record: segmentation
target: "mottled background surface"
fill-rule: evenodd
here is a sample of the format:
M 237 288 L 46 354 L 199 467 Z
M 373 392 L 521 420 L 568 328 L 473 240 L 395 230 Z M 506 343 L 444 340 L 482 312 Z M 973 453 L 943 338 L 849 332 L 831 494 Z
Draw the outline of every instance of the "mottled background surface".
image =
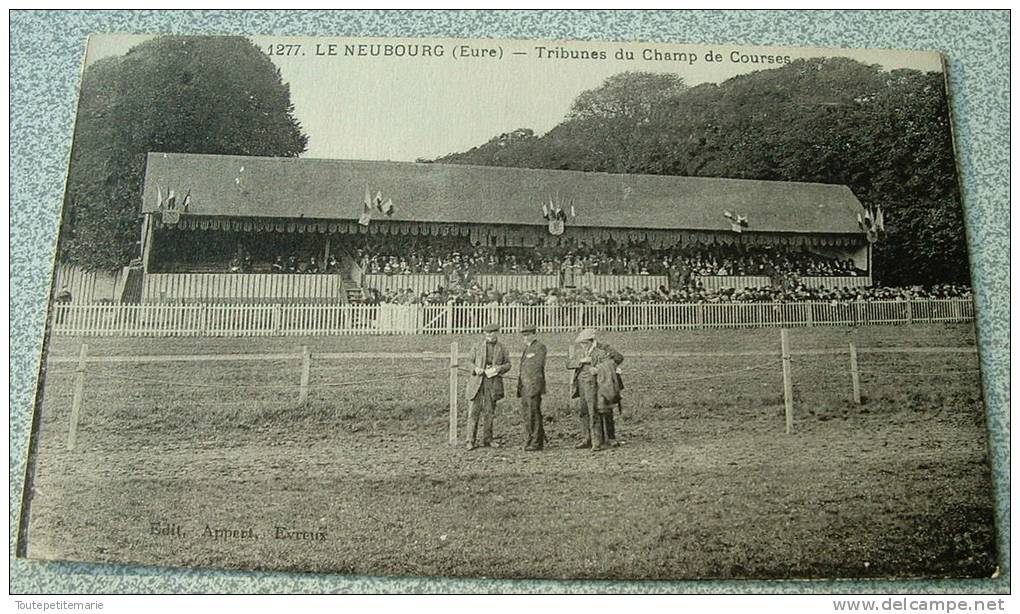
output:
M 682 12 L 542 11 L 423 11 L 299 12 L 255 11 L 19 12 L 11 14 L 11 100 L 10 311 L 11 361 L 10 548 L 12 593 L 289 592 L 588 592 L 595 591 L 707 593 L 711 592 L 1004 591 L 1009 587 L 1009 158 L 1009 12 L 703 11 Z M 836 47 L 902 48 L 943 51 L 948 59 L 951 96 L 977 305 L 982 366 L 991 431 L 991 451 L 997 497 L 1002 571 L 999 578 L 981 581 L 848 582 L 647 583 L 456 580 L 230 572 L 25 561 L 13 557 L 33 402 L 59 214 L 73 126 L 81 65 L 88 33 L 260 34 L 344 36 L 537 38 Z

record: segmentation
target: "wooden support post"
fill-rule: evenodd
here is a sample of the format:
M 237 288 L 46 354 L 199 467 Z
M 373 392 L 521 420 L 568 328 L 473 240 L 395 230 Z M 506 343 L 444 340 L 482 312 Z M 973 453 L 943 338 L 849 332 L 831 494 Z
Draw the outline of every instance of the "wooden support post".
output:
M 570 340 L 568 348 L 568 355 L 567 368 L 568 372 L 567 385 L 568 387 L 566 392 L 567 396 L 567 411 L 570 411 L 571 398 L 570 395 L 573 386 L 574 370 L 577 365 L 576 351 L 574 341 Z
M 852 386 L 853 401 L 859 405 L 862 403 L 861 398 L 859 373 L 856 349 L 855 344 L 851 341 L 849 343 L 850 363 L 850 367 Z
M 81 346 L 75 374 L 72 403 L 67 441 L 67 450 L 72 451 L 76 444 L 76 439 L 81 406 L 83 399 L 88 345 L 84 343 Z
M 308 395 L 308 388 L 310 376 L 310 367 L 311 361 L 309 349 L 307 345 L 303 345 L 302 348 L 302 365 L 300 386 L 299 399 L 298 403 L 304 405 L 307 401 Z
M 446 331 L 447 335 L 453 335 L 453 327 L 454 307 L 452 303 L 447 303 L 446 308 Z
M 458 441 L 458 418 L 459 368 L 459 350 L 458 341 L 451 342 L 449 368 L 449 428 L 448 441 L 450 445 L 457 445 Z
M 781 351 L 784 395 L 786 428 L 786 433 L 790 435 L 793 431 L 793 395 L 789 348 L 788 341 L 787 331 L 784 327 L 781 331 Z

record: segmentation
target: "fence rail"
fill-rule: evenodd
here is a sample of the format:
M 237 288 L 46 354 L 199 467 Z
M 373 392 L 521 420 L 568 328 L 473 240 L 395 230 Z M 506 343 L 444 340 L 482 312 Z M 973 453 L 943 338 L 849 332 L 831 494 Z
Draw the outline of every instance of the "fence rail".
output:
M 196 304 L 192 305 L 104 304 L 95 305 L 55 304 L 52 311 L 51 332 L 57 335 L 100 336 L 244 336 L 398 334 L 455 334 L 476 332 L 492 320 L 509 330 L 531 322 L 543 331 L 567 331 L 589 326 L 603 330 L 660 330 L 897 324 L 920 322 L 966 322 L 974 319 L 974 307 L 970 298 L 908 301 L 770 303 L 694 304 L 662 303 L 619 305 L 442 305 Z
M 468 372 L 466 364 L 472 354 L 460 351 L 458 341 L 452 341 L 449 352 L 312 353 L 306 344 L 296 353 L 170 355 L 89 355 L 87 342 L 82 343 L 76 356 L 47 356 L 48 365 L 76 363 L 74 371 L 49 371 L 50 375 L 73 374 L 74 380 L 66 447 L 75 450 L 80 417 L 82 413 L 87 381 L 104 380 L 151 391 L 153 386 L 215 390 L 276 390 L 282 397 L 297 392 L 296 404 L 307 403 L 310 388 L 326 389 L 387 383 L 399 378 L 448 373 L 449 399 L 448 443 L 458 444 L 458 417 L 462 387 L 458 376 L 461 371 Z M 669 382 L 658 381 L 659 385 L 681 386 L 686 383 L 732 376 L 761 370 L 771 364 L 782 368 L 784 405 L 787 435 L 793 432 L 794 401 L 791 359 L 795 356 L 849 356 L 849 370 L 838 368 L 829 372 L 845 382 L 844 375 L 851 375 L 850 399 L 857 404 L 862 404 L 861 382 L 857 348 L 851 340 L 845 348 L 810 348 L 799 350 L 790 348 L 787 331 L 784 327 L 781 331 L 780 351 L 678 352 L 672 351 L 626 352 L 627 358 L 706 359 L 720 356 L 754 358 L 756 362 L 739 369 L 679 378 Z M 225 362 L 230 361 L 253 361 L 298 362 L 301 374 L 287 383 L 201 381 L 142 377 L 134 374 L 132 365 L 189 362 Z M 403 373 L 393 372 L 337 381 L 311 381 L 313 356 L 317 361 L 339 361 L 345 364 L 362 364 L 367 359 L 409 360 L 430 362 L 448 361 L 448 365 Z M 866 354 L 897 353 L 933 353 L 956 354 L 977 352 L 975 347 L 875 347 L 861 349 Z M 120 364 L 123 373 L 112 373 L 89 368 L 89 364 Z M 978 374 L 977 369 L 926 372 L 925 375 Z M 565 351 L 551 351 L 549 357 L 569 357 L 573 363 L 573 347 Z M 888 370 L 884 375 L 914 375 Z M 864 373 L 883 374 L 877 370 L 868 370 Z

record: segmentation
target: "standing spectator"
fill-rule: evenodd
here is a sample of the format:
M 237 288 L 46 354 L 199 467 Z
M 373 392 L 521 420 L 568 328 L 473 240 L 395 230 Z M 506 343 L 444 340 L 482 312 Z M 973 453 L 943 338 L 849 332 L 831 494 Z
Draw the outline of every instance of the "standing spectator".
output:
M 611 415 L 613 407 L 619 403 L 619 380 L 616 373 L 616 367 L 623 362 L 624 356 L 605 343 L 600 344 L 596 341 L 594 329 L 584 329 L 574 341 L 581 346 L 582 354 L 577 363 L 572 386 L 572 398 L 579 398 L 583 435 L 582 441 L 577 444 L 577 448 L 591 448 L 594 452 L 609 448 L 607 430 L 615 430 L 614 426 L 607 425 L 606 413 Z
M 479 446 L 486 447 L 493 445 L 493 420 L 497 401 L 504 397 L 502 375 L 509 371 L 511 366 L 505 347 L 497 340 L 498 324 L 490 323 L 483 328 L 484 340 L 472 349 L 472 376 L 467 385 L 467 398 L 471 400 L 468 417 L 468 436 L 467 449 L 472 450 Z M 480 439 L 478 431 L 481 420 L 482 431 Z
M 526 344 L 521 357 L 516 395 L 520 398 L 525 437 L 525 451 L 539 451 L 544 448 L 545 436 L 541 409 L 542 395 L 546 392 L 545 371 L 547 347 L 537 339 L 537 327 L 531 323 L 520 328 Z

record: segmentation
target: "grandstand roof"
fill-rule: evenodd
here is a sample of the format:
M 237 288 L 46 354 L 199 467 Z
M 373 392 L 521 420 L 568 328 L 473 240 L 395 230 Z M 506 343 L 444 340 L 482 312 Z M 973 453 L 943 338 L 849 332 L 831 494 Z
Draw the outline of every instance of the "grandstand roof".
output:
M 842 185 L 653 175 L 640 175 L 400 162 L 149 153 L 143 197 L 143 212 L 158 210 L 158 189 L 164 196 L 171 188 L 179 196 L 190 193 L 190 212 L 194 215 L 329 220 L 356 220 L 361 213 L 366 191 L 392 201 L 397 209 L 391 219 L 374 212 L 374 219 L 447 223 L 545 225 L 540 206 L 553 200 L 567 209 L 572 202 L 577 214 L 567 225 L 606 228 L 730 231 L 732 226 L 723 211 L 748 217 L 747 232 L 861 234 L 856 218 L 863 207 L 848 187 Z

